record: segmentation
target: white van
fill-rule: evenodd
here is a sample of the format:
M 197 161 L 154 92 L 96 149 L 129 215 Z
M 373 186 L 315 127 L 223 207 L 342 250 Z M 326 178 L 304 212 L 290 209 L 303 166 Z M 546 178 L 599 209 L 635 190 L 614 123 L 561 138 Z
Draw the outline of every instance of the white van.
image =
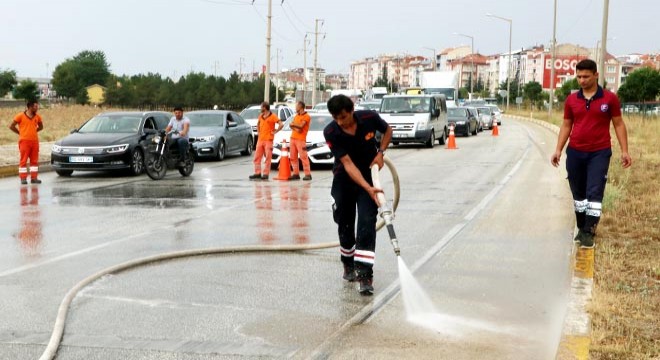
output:
M 400 143 L 423 143 L 428 147 L 432 148 L 437 140 L 440 145 L 445 144 L 448 134 L 447 109 L 446 99 L 444 95 L 438 94 L 430 95 L 390 95 L 384 96 L 381 104 L 380 115 L 393 129 L 392 144 L 397 145 Z

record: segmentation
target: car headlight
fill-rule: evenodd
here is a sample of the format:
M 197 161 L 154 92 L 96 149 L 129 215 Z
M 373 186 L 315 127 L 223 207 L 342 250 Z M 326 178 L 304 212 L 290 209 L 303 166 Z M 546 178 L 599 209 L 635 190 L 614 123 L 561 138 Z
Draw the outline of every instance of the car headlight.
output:
M 122 145 L 117 145 L 108 147 L 105 149 L 106 153 L 121 153 L 126 151 L 129 145 L 127 144 L 120 144 Z
M 61 153 L 62 151 L 62 146 L 54 144 L 52 146 L 52 152 L 55 153 Z
M 463 125 L 467 122 L 463 121 L 457 121 L 456 124 L 459 125 Z
M 428 125 L 428 122 L 426 121 L 422 121 L 418 123 L 418 129 L 421 130 L 426 130 Z
M 216 138 L 216 136 L 214 135 L 211 135 L 207 136 L 198 137 L 195 139 L 199 142 L 213 142 Z

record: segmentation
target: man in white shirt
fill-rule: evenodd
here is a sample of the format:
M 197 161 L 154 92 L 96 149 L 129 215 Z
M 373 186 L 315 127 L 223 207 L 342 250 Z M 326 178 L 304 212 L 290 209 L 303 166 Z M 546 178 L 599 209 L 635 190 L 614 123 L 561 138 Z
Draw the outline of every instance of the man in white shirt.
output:
M 181 154 L 181 160 L 178 164 L 178 166 L 185 166 L 185 162 L 187 158 L 189 145 L 188 137 L 190 124 L 190 120 L 186 117 L 183 116 L 183 109 L 180 107 L 174 107 L 174 114 L 175 116 L 171 118 L 169 123 L 166 128 L 166 132 L 175 131 L 170 135 L 173 142 L 172 146 L 177 146 L 180 154 Z

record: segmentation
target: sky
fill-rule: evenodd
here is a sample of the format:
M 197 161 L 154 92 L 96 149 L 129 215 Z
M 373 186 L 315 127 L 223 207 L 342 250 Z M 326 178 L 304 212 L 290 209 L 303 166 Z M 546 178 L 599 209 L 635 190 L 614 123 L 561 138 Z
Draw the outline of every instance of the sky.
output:
M 58 64 L 84 50 L 99 50 L 105 52 L 112 73 L 119 75 L 155 73 L 175 79 L 192 71 L 227 76 L 232 72 L 259 70 L 266 60 L 266 20 L 268 0 L 217 0 L 0 0 L 0 12 L 3 20 L 0 26 L 0 70 L 15 70 L 20 77 L 46 77 Z M 315 20 L 319 18 L 318 64 L 329 73 L 348 73 L 351 61 L 381 54 L 397 53 L 433 57 L 430 48 L 441 49 L 470 44 L 470 39 L 452 34 L 461 33 L 473 36 L 475 52 L 489 55 L 508 51 L 509 23 L 484 15 L 488 13 L 512 19 L 512 46 L 513 50 L 540 44 L 549 44 L 552 38 L 553 0 L 283 0 L 273 0 L 271 70 L 275 72 L 278 48 L 280 69 L 303 67 L 303 37 L 309 33 L 307 65 L 313 66 Z M 660 0 L 610 0 L 607 49 L 614 55 L 660 52 Z M 557 0 L 557 43 L 572 43 L 592 48 L 601 39 L 603 0 Z

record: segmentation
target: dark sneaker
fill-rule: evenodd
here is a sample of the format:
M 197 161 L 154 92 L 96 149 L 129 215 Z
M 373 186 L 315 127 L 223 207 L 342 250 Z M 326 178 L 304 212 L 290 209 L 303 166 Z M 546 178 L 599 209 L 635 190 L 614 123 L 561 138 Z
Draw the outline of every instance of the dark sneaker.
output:
M 299 180 L 301 179 L 299 174 L 293 174 L 295 175 L 291 175 L 288 179 L 289 180 Z
M 21 184 L 23 185 L 28 184 L 27 179 L 21 179 Z
M 302 180 L 304 181 L 308 181 L 312 180 L 312 176 L 310 175 L 305 175 Z
M 583 234 L 581 238 L 580 239 L 580 247 L 583 248 L 593 248 L 594 246 L 594 235 L 588 232 L 584 232 L 581 234 Z
M 269 175 L 267 174 L 265 174 L 261 176 L 261 180 L 269 180 Z
M 249 180 L 261 180 L 261 175 L 259 174 L 254 174 L 249 176 Z
M 43 182 L 39 179 L 34 178 L 36 179 L 31 179 L 31 183 L 34 184 L 39 184 Z
M 580 243 L 581 241 L 582 236 L 583 238 L 583 232 L 582 230 L 578 230 L 578 231 L 574 239 L 575 244 L 576 243 Z
M 354 268 L 355 267 L 344 264 L 344 272 L 342 277 L 343 279 L 348 281 L 349 282 L 354 282 L 357 278 L 357 276 Z
M 372 285 L 373 279 L 364 277 L 358 279 L 359 283 L 358 290 L 360 294 L 364 296 L 368 296 L 373 295 L 373 291 L 374 289 Z

